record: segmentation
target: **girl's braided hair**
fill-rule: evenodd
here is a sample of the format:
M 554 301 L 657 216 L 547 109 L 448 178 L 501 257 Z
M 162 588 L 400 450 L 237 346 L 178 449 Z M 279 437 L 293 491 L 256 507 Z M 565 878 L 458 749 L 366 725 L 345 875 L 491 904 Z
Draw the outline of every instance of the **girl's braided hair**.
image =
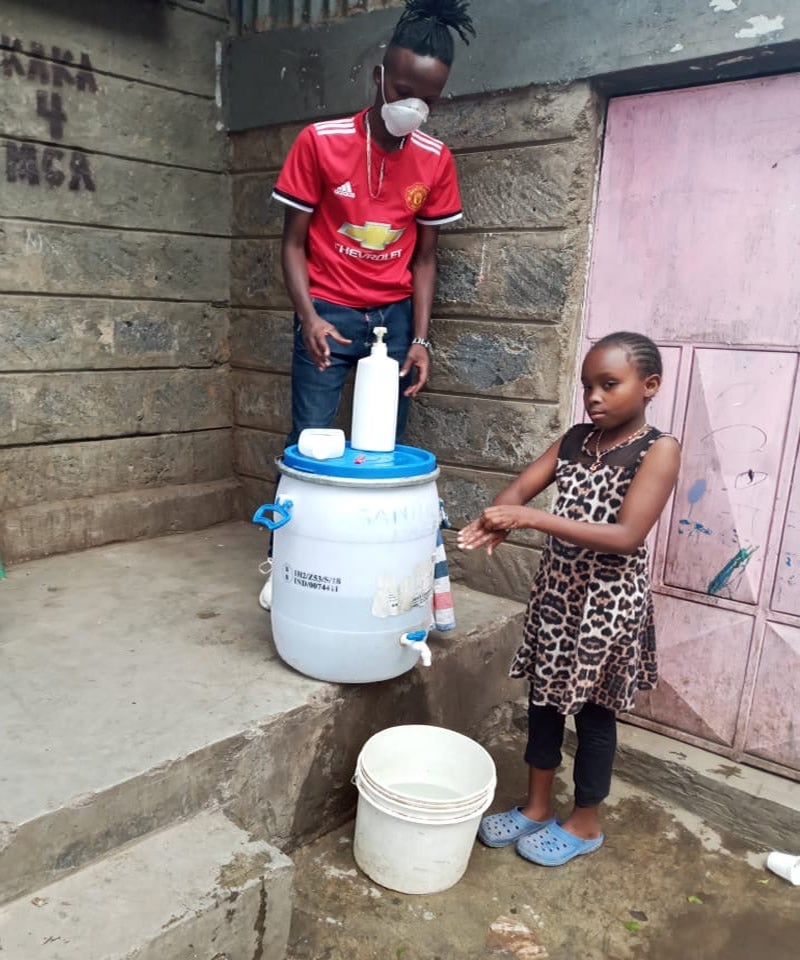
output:
M 475 29 L 471 18 L 466 11 L 470 0 L 406 0 L 405 9 L 396 26 L 389 46 L 403 47 L 421 56 L 432 56 L 450 67 L 454 56 L 454 44 L 450 30 L 454 29 L 465 43 L 469 45 L 469 36 L 475 37 Z
M 659 349 L 651 339 L 641 334 L 625 331 L 622 331 L 606 335 L 594 344 L 592 350 L 616 345 L 625 351 L 643 379 L 655 375 L 661 376 L 663 372 L 662 358 Z

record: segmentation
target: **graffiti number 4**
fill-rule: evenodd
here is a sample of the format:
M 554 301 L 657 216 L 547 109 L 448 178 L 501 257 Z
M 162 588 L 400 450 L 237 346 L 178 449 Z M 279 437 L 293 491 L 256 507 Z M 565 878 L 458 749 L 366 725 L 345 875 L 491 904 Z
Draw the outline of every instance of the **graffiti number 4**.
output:
M 67 116 L 64 111 L 60 94 L 39 90 L 37 94 L 37 115 L 49 122 L 51 137 L 56 140 L 62 140 L 64 131 L 64 124 L 67 120 Z

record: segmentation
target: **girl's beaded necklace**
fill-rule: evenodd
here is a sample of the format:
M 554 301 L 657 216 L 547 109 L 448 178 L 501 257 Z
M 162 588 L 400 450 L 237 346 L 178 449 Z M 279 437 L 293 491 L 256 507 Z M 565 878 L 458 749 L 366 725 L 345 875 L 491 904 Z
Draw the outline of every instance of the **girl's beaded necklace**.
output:
M 379 198 L 381 193 L 385 174 L 386 155 L 382 157 L 379 170 L 377 191 L 373 191 L 372 180 L 372 140 L 369 116 L 369 111 L 365 116 L 366 142 L 366 154 L 367 176 L 368 191 L 371 199 L 375 200 Z M 402 151 L 405 141 L 405 137 L 401 139 L 398 149 Z
M 600 449 L 600 445 L 604 431 L 598 431 L 593 454 L 588 446 L 588 442 L 591 437 L 595 435 L 595 430 L 588 434 L 583 443 L 581 448 L 588 458 L 595 458 L 589 465 L 589 470 L 594 473 L 603 466 L 603 459 L 607 454 L 639 439 L 644 436 L 651 429 L 649 424 L 645 423 L 640 428 L 616 444 L 603 450 Z

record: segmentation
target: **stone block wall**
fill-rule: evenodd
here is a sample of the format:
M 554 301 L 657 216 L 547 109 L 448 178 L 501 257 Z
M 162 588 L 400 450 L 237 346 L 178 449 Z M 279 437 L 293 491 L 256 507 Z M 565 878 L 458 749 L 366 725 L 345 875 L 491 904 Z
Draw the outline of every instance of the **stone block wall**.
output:
M 336 4 L 315 0 L 292 0 L 288 3 L 284 0 L 255 0 L 243 17 L 243 30 L 252 30 L 256 32 L 317 24 L 326 20 L 351 16 L 382 9 L 402 6 L 406 0 L 336 0 Z
M 589 229 L 599 141 L 597 106 L 587 84 L 562 88 L 530 89 L 476 99 L 445 101 L 437 109 L 426 130 L 446 141 L 456 156 L 465 210 L 464 220 L 441 234 L 440 276 L 432 330 L 433 368 L 429 388 L 413 403 L 406 442 L 435 451 L 443 471 L 439 487 L 456 528 L 471 519 L 520 470 L 568 426 L 572 416 L 574 373 L 589 245 Z M 282 211 L 268 200 L 281 161 L 300 127 L 289 125 L 233 135 L 233 204 L 231 350 L 234 402 L 234 450 L 236 471 L 242 481 L 241 516 L 273 495 L 274 457 L 280 452 L 289 422 L 289 368 L 291 344 L 291 311 L 282 283 L 279 258 Z M 461 554 L 451 546 L 449 557 L 453 574 L 476 588 L 521 599 L 527 596 L 539 541 L 534 535 L 516 535 L 488 562 L 483 555 Z
M 81 0 L 60 4 L 2 0 L 0 22 L 0 551 L 9 562 L 113 541 L 201 527 L 230 517 L 236 485 L 232 472 L 231 407 L 227 364 L 230 225 L 230 186 L 226 171 L 227 145 L 216 96 L 215 45 L 228 34 L 227 0 L 158 2 Z

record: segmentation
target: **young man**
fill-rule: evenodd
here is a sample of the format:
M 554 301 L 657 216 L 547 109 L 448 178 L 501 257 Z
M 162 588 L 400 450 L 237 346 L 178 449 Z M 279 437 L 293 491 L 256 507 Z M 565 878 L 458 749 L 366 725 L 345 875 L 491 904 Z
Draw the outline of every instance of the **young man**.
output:
M 439 227 L 463 216 L 452 154 L 444 144 L 419 130 L 444 88 L 453 59 L 453 28 L 465 42 L 475 33 L 465 0 L 407 0 L 381 65 L 373 71 L 376 93 L 373 105 L 350 118 L 315 123 L 304 129 L 293 144 L 275 186 L 273 198 L 286 205 L 281 262 L 287 289 L 295 309 L 292 375 L 292 428 L 286 444 L 295 443 L 302 429 L 328 427 L 334 419 L 347 373 L 370 351 L 373 328 L 384 325 L 389 355 L 401 363 L 396 437 L 403 439 L 410 399 L 424 387 L 429 375 L 428 337 L 436 274 L 436 249 Z M 271 604 L 271 583 L 268 578 L 261 596 L 262 607 Z

